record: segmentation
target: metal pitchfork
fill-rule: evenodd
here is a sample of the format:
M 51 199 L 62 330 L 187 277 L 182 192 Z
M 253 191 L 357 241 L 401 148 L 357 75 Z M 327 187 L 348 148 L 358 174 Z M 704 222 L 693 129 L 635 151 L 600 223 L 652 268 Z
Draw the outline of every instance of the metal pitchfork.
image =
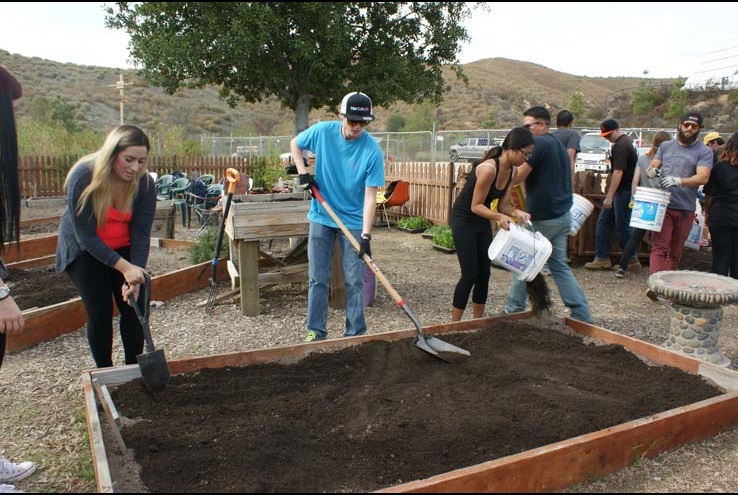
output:
M 225 224 L 230 210 L 233 194 L 239 181 L 239 172 L 233 168 L 226 169 L 226 178 L 228 182 L 227 197 L 224 209 L 223 216 L 216 243 L 212 263 L 212 269 L 210 281 L 210 290 L 206 307 L 206 314 L 211 314 L 213 310 L 217 296 L 218 291 L 217 274 L 217 267 L 225 228 Z
M 447 362 L 456 363 L 470 356 L 470 352 L 466 350 L 455 346 L 435 337 L 424 335 L 419 320 L 407 304 L 392 286 L 371 257 L 367 254 L 363 254 L 362 258 L 379 279 L 394 300 L 413 322 L 417 331 L 417 336 L 415 340 L 415 345 L 424 351 Z M 316 187 L 311 186 L 311 193 L 338 226 L 357 252 L 360 252 L 360 245 L 330 206 Z

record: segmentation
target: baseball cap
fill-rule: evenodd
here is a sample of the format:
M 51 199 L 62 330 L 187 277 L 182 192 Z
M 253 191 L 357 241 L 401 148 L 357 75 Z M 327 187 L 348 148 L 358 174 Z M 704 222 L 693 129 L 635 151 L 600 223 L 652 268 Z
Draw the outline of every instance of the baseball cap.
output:
M 346 94 L 341 103 L 339 112 L 345 115 L 348 120 L 369 122 L 374 120 L 374 116 L 372 112 L 372 101 L 366 94 L 359 92 L 354 92 Z
M 607 119 L 601 123 L 600 128 L 600 132 L 599 136 L 604 137 L 608 136 L 615 130 L 619 129 L 619 125 L 617 121 L 613 119 Z
M 687 112 L 682 116 L 681 121 L 682 122 L 691 122 L 695 123 L 702 128 L 703 118 L 698 112 Z
M 712 141 L 721 137 L 719 133 L 713 131 L 704 136 L 703 141 L 704 144 L 707 145 Z

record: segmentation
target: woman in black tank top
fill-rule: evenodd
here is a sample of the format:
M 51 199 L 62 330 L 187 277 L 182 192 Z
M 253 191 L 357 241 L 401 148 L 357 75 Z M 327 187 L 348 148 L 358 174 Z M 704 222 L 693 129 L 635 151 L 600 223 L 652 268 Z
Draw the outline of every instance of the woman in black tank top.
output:
M 533 136 L 529 130 L 522 127 L 511 129 L 501 145 L 490 149 L 481 160 L 474 162 L 465 183 L 452 208 L 451 225 L 455 247 L 461 270 L 461 277 L 455 288 L 452 306 L 452 321 L 460 321 L 471 293 L 473 314 L 474 318 L 482 318 L 487 298 L 490 271 L 490 262 L 487 252 L 493 237 L 491 221 L 498 221 L 501 227 L 507 230 L 514 217 L 526 222 L 531 218 L 528 213 L 515 208 L 511 199 L 514 168 L 525 162 L 533 152 L 534 146 Z M 490 208 L 493 199 L 498 199 L 496 212 Z

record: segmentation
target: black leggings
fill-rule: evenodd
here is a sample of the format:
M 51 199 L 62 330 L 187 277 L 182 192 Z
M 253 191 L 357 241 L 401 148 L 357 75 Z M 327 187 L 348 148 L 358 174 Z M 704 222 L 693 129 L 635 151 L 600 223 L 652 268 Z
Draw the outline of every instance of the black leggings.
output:
M 712 252 L 712 265 L 711 272 L 716 274 L 738 278 L 738 226 L 716 226 L 710 225 L 709 228 L 711 238 Z
M 462 310 L 466 308 L 469 296 L 473 287 L 472 302 L 478 304 L 485 304 L 488 296 L 488 289 L 491 270 L 490 261 L 488 255 L 488 249 L 493 237 L 490 222 L 483 226 L 463 224 L 457 226 L 455 222 L 452 228 L 454 244 L 461 270 L 461 277 L 455 288 L 453 298 L 453 307 Z
M 107 266 L 86 252 L 67 267 L 66 272 L 70 277 L 79 292 L 87 314 L 87 338 L 96 367 L 113 367 L 112 353 L 113 317 L 113 308 L 112 299 L 114 299 L 120 314 L 119 326 L 125 357 L 125 364 L 137 364 L 137 356 L 142 353 L 144 341 L 143 330 L 133 309 L 122 298 L 121 289 L 125 280 L 122 274 L 113 268 Z M 116 251 L 128 260 L 129 254 L 128 247 Z M 145 298 L 139 297 L 139 301 Z

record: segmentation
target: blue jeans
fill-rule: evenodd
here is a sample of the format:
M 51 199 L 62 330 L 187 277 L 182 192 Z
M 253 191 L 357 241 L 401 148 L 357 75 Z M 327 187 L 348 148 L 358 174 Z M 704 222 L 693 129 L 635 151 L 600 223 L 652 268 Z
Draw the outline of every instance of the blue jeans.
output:
M 330 227 L 310 221 L 308 243 L 308 258 L 309 262 L 308 273 L 309 278 L 308 297 L 308 311 L 306 327 L 307 331 L 313 331 L 321 338 L 325 338 L 327 334 L 327 319 L 329 295 L 330 271 L 335 239 L 339 240 L 342 256 L 342 260 L 346 297 L 346 327 L 344 336 L 363 335 L 366 331 L 366 324 L 364 312 L 364 263 L 357 255 L 350 242 L 343 234 L 339 228 Z M 360 230 L 351 230 L 351 234 L 357 239 L 362 235 Z
M 572 318 L 589 323 L 593 323 L 587 300 L 570 267 L 566 262 L 568 236 L 571 222 L 570 212 L 566 213 L 560 217 L 554 219 L 539 221 L 533 221 L 533 228 L 549 240 L 552 245 L 552 252 L 547 263 L 565 306 L 570 308 Z M 513 277 L 504 313 L 512 313 L 524 311 L 527 303 L 527 297 L 526 282 L 519 281 L 517 277 Z
M 615 192 L 613 196 L 612 208 L 604 208 L 600 211 L 597 223 L 596 230 L 595 258 L 599 260 L 610 260 L 610 248 L 613 223 L 615 225 L 622 252 L 628 242 L 631 234 L 630 222 L 631 210 L 628 206 L 631 197 L 630 190 L 623 190 Z

